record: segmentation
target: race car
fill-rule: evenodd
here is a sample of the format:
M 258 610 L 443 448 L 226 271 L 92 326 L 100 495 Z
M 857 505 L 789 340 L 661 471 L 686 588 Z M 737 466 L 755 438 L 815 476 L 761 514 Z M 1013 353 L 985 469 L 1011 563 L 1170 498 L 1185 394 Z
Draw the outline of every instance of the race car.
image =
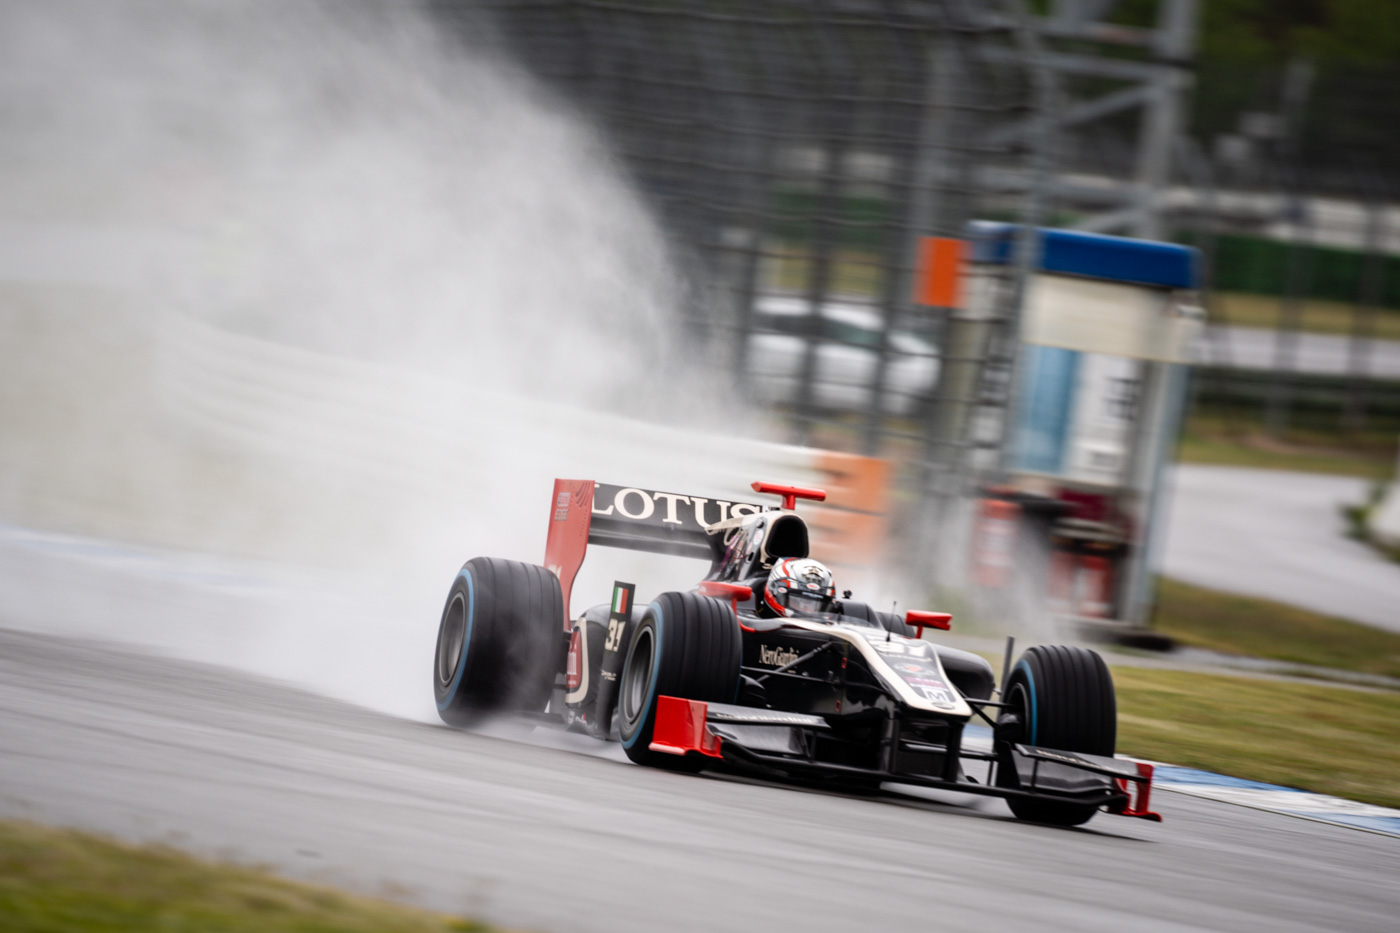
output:
M 1116 702 L 1110 672 L 1095 651 L 1069 646 L 1032 646 L 1004 676 L 999 690 L 991 665 L 982 657 L 925 640 L 925 628 L 949 629 L 947 613 L 911 611 L 899 617 L 837 592 L 829 569 L 810 556 L 808 525 L 796 509 L 798 499 L 824 501 L 824 490 L 756 482 L 755 493 L 778 495 L 782 503 L 773 506 L 559 478 L 554 485 L 544 565 L 479 556 L 464 564 L 450 588 L 439 627 L 432 679 L 437 708 L 444 722 L 464 727 L 501 713 L 527 714 L 598 739 L 618 741 L 636 764 L 680 771 L 720 769 L 841 789 L 873 791 L 888 782 L 1002 797 L 1018 819 L 1066 826 L 1083 824 L 1099 811 L 1160 821 L 1149 808 L 1152 765 L 1115 758 Z M 610 601 L 570 615 L 571 589 L 590 544 L 708 559 L 710 569 L 692 592 L 665 592 L 639 604 L 634 583 L 615 582 Z M 990 727 L 990 740 L 965 741 L 977 720 Z

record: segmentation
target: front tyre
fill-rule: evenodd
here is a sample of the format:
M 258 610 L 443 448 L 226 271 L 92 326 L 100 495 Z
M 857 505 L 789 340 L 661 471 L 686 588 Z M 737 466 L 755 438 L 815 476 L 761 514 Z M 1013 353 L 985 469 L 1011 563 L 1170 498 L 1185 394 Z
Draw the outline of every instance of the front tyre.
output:
M 738 620 L 728 602 L 689 593 L 669 592 L 661 595 L 647 608 L 632 637 L 620 680 L 617 719 L 620 739 L 627 756 L 636 763 L 675 770 L 698 771 L 705 763 L 699 755 L 679 756 L 651 751 L 658 696 L 667 696 L 709 702 L 734 702 L 740 684 L 741 646 Z
M 994 738 L 1002 750 L 997 784 L 1014 788 L 1019 784 L 1009 750 L 1012 743 L 1112 757 L 1116 746 L 1116 696 L 1111 676 L 1101 657 L 1095 652 L 1078 647 L 1060 646 L 1038 646 L 1028 649 L 1016 665 L 1003 688 L 1004 707 L 998 717 Z M 1008 797 L 1008 805 L 1016 817 L 1028 821 L 1065 826 L 1081 825 L 1095 814 L 1097 806 Z
M 563 637 L 562 622 L 564 615 L 562 593 L 557 576 L 540 566 L 480 556 L 465 563 L 452 584 L 441 619 L 434 662 L 433 679 L 435 700 L 440 717 L 451 725 L 465 726 L 493 713 L 543 710 L 549 699 Z

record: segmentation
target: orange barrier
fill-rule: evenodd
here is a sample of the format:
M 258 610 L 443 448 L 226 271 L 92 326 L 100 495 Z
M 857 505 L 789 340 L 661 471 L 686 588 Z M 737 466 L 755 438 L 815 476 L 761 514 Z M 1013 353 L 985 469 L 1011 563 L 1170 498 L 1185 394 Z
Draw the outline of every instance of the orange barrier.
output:
M 965 245 L 961 240 L 952 238 L 922 237 L 919 244 L 917 265 L 914 281 L 914 302 L 922 305 L 945 308 L 961 308 L 961 276 Z
M 803 510 L 812 534 L 812 554 L 831 566 L 849 569 L 860 569 L 874 567 L 884 558 L 888 529 L 887 511 L 890 463 L 884 459 L 827 451 L 817 451 L 816 466 L 822 477 L 821 486 L 828 493 L 824 508 Z

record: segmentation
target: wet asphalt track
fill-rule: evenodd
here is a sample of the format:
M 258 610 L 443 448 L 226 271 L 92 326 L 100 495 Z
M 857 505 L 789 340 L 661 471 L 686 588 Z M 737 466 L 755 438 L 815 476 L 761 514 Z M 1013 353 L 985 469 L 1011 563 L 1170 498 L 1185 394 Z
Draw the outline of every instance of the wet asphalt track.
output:
M 0 812 L 142 839 L 165 839 L 195 851 L 269 864 L 280 870 L 538 930 L 1309 930 L 1394 930 L 1400 907 L 1400 840 L 1163 792 L 1158 803 L 1165 825 L 1099 816 L 1081 831 L 1014 823 L 997 800 L 958 805 L 897 798 L 863 799 L 711 777 L 685 777 L 638 768 L 572 736 L 475 735 L 386 716 L 228 670 L 136 654 L 90 642 L 0 630 Z
M 1400 633 L 1400 568 L 1369 546 L 1348 537 L 1342 507 L 1366 502 L 1371 482 L 1358 478 L 1274 470 L 1176 463 L 1170 470 L 1169 509 L 1162 572 L 1168 576 L 1206 587 L 1273 599 Z

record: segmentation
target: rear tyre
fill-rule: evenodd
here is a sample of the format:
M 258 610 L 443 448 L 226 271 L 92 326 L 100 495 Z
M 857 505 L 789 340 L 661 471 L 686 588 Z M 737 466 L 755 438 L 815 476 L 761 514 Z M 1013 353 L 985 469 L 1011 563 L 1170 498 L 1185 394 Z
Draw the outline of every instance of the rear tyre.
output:
M 1116 743 L 1116 698 L 1111 676 L 1101 657 L 1091 650 L 1066 646 L 1036 646 L 1027 650 L 1012 671 L 1003 689 L 1003 702 L 1008 703 L 998 716 L 995 732 L 996 743 L 1002 750 L 997 782 L 1002 786 L 1019 786 L 1009 750 L 1011 743 L 1113 757 Z M 1028 799 L 1007 798 L 1012 813 L 1022 820 L 1065 826 L 1081 825 L 1095 814 L 1097 806 Z
M 619 686 L 617 719 L 620 740 L 628 757 L 636 763 L 673 770 L 698 771 L 706 764 L 704 756 L 689 753 L 686 757 L 651 751 L 658 696 L 667 696 L 710 702 L 734 702 L 740 684 L 741 644 L 738 620 L 728 602 L 689 593 L 670 592 L 661 595 L 648 606 L 631 639 Z
M 557 577 L 543 567 L 503 559 L 478 557 L 464 564 L 450 589 L 440 624 L 433 670 L 434 693 L 439 715 L 447 724 L 469 725 L 492 713 L 542 711 L 550 698 L 563 639 L 562 622 L 564 615 L 562 592 Z

